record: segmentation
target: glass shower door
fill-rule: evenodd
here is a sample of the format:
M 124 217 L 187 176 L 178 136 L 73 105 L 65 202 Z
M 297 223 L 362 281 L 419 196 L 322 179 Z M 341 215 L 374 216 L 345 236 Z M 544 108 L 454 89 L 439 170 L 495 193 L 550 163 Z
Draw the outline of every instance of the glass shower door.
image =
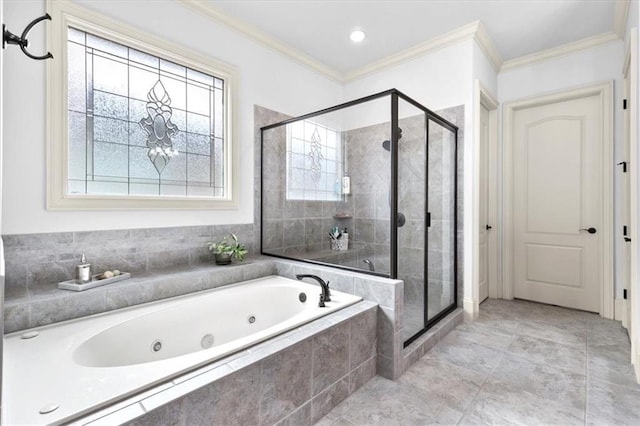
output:
M 398 151 L 397 234 L 397 278 L 404 281 L 404 312 L 403 339 L 406 340 L 419 333 L 425 328 L 425 320 L 426 298 L 424 280 L 426 269 L 426 227 L 427 161 L 426 152 L 427 144 L 426 121 L 427 117 L 424 111 L 400 98 L 398 106 Z
M 398 122 L 397 209 L 397 278 L 404 280 L 404 311 L 403 338 L 406 346 L 423 334 L 429 327 L 456 307 L 456 302 L 456 139 L 456 129 L 431 113 L 399 99 L 398 110 Z
M 456 133 L 430 118 L 429 123 L 428 161 L 428 208 L 430 215 L 430 225 L 428 229 L 427 245 L 428 249 L 427 280 L 427 321 L 430 322 L 455 307 L 456 297 L 456 267 L 455 263 L 456 237 Z

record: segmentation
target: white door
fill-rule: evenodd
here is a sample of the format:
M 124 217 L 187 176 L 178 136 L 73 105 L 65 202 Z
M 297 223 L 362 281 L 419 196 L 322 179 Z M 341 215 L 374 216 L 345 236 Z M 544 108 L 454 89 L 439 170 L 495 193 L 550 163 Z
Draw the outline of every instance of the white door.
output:
M 602 131 L 600 98 L 596 95 L 521 109 L 514 112 L 513 155 L 514 297 L 594 312 L 600 310 L 600 296 L 602 256 L 599 252 L 601 234 L 602 172 L 601 157 Z
M 488 198 L 489 176 L 488 170 L 489 166 L 489 111 L 484 105 L 480 105 L 480 160 L 479 203 L 480 207 L 479 218 L 479 300 L 480 303 L 488 297 L 489 265 L 488 232 L 492 229 L 492 225 L 488 223 L 488 212 L 489 202 Z

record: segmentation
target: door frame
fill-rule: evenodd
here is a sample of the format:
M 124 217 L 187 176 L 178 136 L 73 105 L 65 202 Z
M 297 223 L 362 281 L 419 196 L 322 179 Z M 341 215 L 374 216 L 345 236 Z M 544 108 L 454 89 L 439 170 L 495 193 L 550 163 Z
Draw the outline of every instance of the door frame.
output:
M 621 211 L 619 215 L 620 221 L 619 225 L 613 234 L 618 236 L 622 226 L 626 226 L 629 233 L 631 229 L 631 172 L 630 168 L 633 163 L 631 160 L 631 105 L 629 105 L 631 100 L 631 46 L 632 42 L 630 37 L 626 47 L 622 70 L 622 80 L 623 86 L 622 97 L 627 104 L 626 110 L 622 110 L 622 124 L 623 122 L 621 157 L 616 160 L 616 165 L 620 165 L 619 161 L 626 162 L 628 184 L 624 186 L 620 183 L 621 195 L 622 199 L 620 203 L 620 207 Z M 631 254 L 632 246 L 628 245 L 629 257 L 625 256 L 626 246 L 629 243 L 625 243 L 623 235 L 616 240 L 616 246 L 620 255 L 620 264 L 621 288 L 630 290 L 632 278 L 631 269 Z M 630 304 L 631 300 L 623 298 L 615 298 L 615 309 L 614 316 L 616 320 L 621 321 L 623 327 L 627 329 L 631 338 L 630 309 Z M 627 210 L 628 217 L 624 217 L 625 210 Z M 621 169 L 616 168 L 615 174 Z M 627 237 L 632 236 L 627 233 Z M 626 278 L 627 282 L 623 282 Z
M 492 226 L 494 232 L 487 234 L 487 261 L 488 267 L 487 272 L 488 290 L 489 298 L 498 298 L 502 296 L 502 279 L 498 265 L 498 236 L 502 230 L 498 218 L 498 171 L 500 164 L 498 154 L 498 101 L 477 78 L 474 83 L 474 144 L 480 153 L 481 126 L 480 119 L 481 107 L 484 106 L 489 111 L 489 119 L 488 162 L 487 166 L 480 163 L 479 154 L 477 164 L 478 178 L 480 167 L 488 167 L 487 173 L 488 177 L 487 192 L 487 220 Z M 472 300 L 473 298 L 474 312 L 479 311 L 479 283 L 480 279 L 479 272 L 480 268 L 479 261 L 479 239 L 475 241 L 473 254 L 477 267 L 474 273 Z M 479 179 L 474 179 L 474 194 L 477 194 L 474 201 L 478 209 L 475 215 L 477 224 L 474 224 L 474 231 L 477 236 L 481 227 L 487 224 L 479 224 Z
M 639 335 L 640 317 L 639 271 L 638 258 L 640 254 L 640 245 L 638 228 L 639 224 L 638 173 L 638 165 L 640 158 L 638 135 L 638 112 L 638 99 L 639 95 L 638 80 L 639 65 L 638 60 L 638 28 L 631 28 L 628 47 L 623 68 L 623 74 L 628 66 L 629 84 L 629 96 L 628 100 L 629 116 L 629 133 L 630 151 L 629 156 L 630 202 L 630 216 L 631 260 L 629 286 L 630 302 L 627 307 L 631 310 L 631 332 L 630 336 L 631 346 L 631 362 L 634 367 L 637 382 L 640 382 L 640 339 Z
M 503 299 L 514 299 L 513 253 L 514 243 L 513 221 L 513 153 L 513 127 L 514 113 L 519 110 L 554 103 L 593 96 L 598 96 L 601 102 L 603 139 L 601 156 L 602 166 L 602 236 L 600 240 L 600 251 L 603 257 L 600 285 L 600 315 L 605 318 L 613 319 L 614 313 L 613 249 L 613 172 L 612 168 L 613 154 L 613 80 L 608 82 L 551 93 L 508 102 L 503 105 L 503 150 L 502 155 L 503 177 L 502 181 L 503 189 L 503 249 L 502 253 L 503 291 Z

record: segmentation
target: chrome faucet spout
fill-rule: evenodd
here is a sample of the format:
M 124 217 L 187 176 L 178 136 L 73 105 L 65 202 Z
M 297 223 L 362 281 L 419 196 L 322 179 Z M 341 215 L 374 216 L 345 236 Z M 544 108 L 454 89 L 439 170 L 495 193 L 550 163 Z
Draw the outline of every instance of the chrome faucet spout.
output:
M 375 272 L 375 267 L 373 263 L 370 259 L 366 258 L 367 259 L 363 259 L 363 262 L 368 265 L 370 271 Z
M 324 302 L 331 302 L 329 285 L 329 281 L 325 282 L 323 279 L 316 275 L 308 274 L 299 274 L 295 276 L 299 280 L 306 278 L 310 278 L 316 280 L 321 287 L 322 291 L 320 297 L 319 307 L 325 307 Z

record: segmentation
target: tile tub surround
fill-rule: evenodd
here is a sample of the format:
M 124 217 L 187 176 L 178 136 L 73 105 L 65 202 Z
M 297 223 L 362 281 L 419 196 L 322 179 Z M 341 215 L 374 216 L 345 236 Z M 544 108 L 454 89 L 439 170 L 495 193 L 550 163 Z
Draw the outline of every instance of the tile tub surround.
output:
M 379 342 L 377 348 L 377 373 L 392 380 L 398 378 L 406 368 L 408 361 L 404 360 L 402 331 L 404 302 L 402 281 L 388 279 L 299 262 L 262 256 L 225 266 L 206 264 L 168 269 L 157 272 L 134 273 L 131 279 L 82 292 L 71 292 L 58 289 L 54 286 L 31 296 L 15 297 L 5 300 L 5 332 L 13 332 L 162 299 L 209 289 L 241 281 L 275 274 L 290 278 L 300 273 L 316 274 L 331 282 L 332 288 L 360 296 L 379 305 L 377 312 L 377 330 L 374 338 Z
M 257 257 L 247 259 L 243 262 L 236 262 L 231 265 L 219 266 L 210 263 L 197 266 L 176 267 L 158 272 L 133 273 L 130 279 L 80 292 L 60 290 L 53 284 L 47 292 L 40 292 L 29 297 L 14 297 L 5 299 L 4 312 L 4 332 L 8 333 L 122 308 L 218 287 L 243 281 L 275 274 L 275 266 L 271 259 Z
M 328 267 L 308 264 L 302 262 L 279 259 L 275 261 L 277 275 L 292 278 L 301 273 L 317 275 L 330 282 L 330 287 L 345 292 L 359 296 L 364 299 L 378 304 L 377 315 L 377 374 L 394 381 L 421 356 L 443 338 L 462 321 L 462 310 L 458 309 L 446 317 L 428 332 L 406 348 L 403 348 L 403 320 L 404 300 L 403 293 L 404 283 L 400 280 L 394 280 L 338 270 Z
M 84 252 L 96 273 L 109 269 L 117 269 L 135 274 L 160 272 L 167 269 L 205 264 L 210 262 L 212 258 L 206 247 L 207 242 L 221 239 L 232 232 L 237 234 L 240 240 L 249 250 L 249 254 L 256 254 L 258 247 L 255 243 L 252 224 L 226 225 L 94 231 L 35 234 L 4 235 L 6 274 L 5 291 L 7 301 L 19 298 L 30 298 L 49 293 L 57 289 L 57 283 L 75 278 L 75 268 Z
M 481 304 L 478 319 L 466 321 L 428 352 L 396 382 L 376 377 L 340 404 L 319 422 L 318 426 L 345 425 L 457 424 L 462 425 L 539 425 L 546 424 L 569 425 L 640 425 L 640 386 L 636 381 L 630 361 L 630 346 L 626 332 L 617 321 L 605 320 L 594 314 L 530 302 L 489 299 Z
M 161 424 L 242 424 L 260 425 L 285 424 L 312 424 L 375 376 L 375 342 L 367 339 L 376 329 L 376 304 L 363 301 L 305 325 L 282 335 L 195 371 L 71 423 L 75 425 L 102 424 L 156 425 Z

